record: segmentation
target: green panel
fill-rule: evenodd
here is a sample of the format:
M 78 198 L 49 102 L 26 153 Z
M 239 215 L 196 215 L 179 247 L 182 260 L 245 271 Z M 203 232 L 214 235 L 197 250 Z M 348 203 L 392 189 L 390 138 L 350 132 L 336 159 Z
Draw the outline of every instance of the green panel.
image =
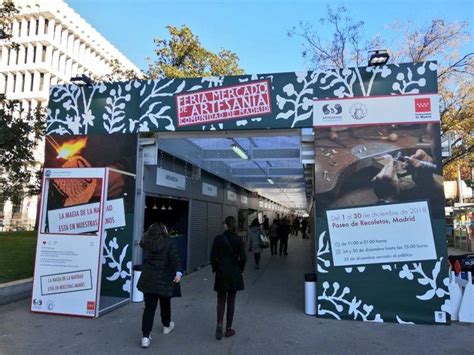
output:
M 367 67 L 311 72 L 266 74 L 186 79 L 137 80 L 117 83 L 95 83 L 91 86 L 64 85 L 52 87 L 49 101 L 47 134 L 73 135 L 93 133 L 133 133 L 151 131 L 163 132 L 176 131 L 195 131 L 304 128 L 313 126 L 313 99 L 317 98 L 365 96 L 437 92 L 436 75 L 436 62 L 427 62 L 373 67 Z M 177 95 L 207 92 L 263 80 L 269 82 L 269 86 L 271 113 L 257 114 L 246 117 L 229 117 L 222 122 L 210 123 L 202 123 L 186 126 L 179 126 L 177 118 Z

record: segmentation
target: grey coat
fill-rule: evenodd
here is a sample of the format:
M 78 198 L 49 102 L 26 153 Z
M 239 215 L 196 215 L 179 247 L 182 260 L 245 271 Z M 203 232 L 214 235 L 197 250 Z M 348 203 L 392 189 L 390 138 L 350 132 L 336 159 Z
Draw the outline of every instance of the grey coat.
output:
M 253 227 L 249 228 L 248 232 L 249 242 L 249 251 L 255 253 L 259 253 L 262 251 L 260 247 L 260 239 L 259 237 L 261 233 L 261 231 L 260 227 L 255 226 L 257 227 Z

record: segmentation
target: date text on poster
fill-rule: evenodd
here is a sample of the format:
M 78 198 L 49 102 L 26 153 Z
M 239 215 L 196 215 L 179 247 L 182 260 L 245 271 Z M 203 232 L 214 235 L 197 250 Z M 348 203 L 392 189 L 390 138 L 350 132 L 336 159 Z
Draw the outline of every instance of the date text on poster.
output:
M 415 261 L 437 259 L 428 205 L 426 201 L 417 202 L 381 205 L 348 209 L 332 210 L 327 211 L 328 226 L 334 265 L 339 266 Z

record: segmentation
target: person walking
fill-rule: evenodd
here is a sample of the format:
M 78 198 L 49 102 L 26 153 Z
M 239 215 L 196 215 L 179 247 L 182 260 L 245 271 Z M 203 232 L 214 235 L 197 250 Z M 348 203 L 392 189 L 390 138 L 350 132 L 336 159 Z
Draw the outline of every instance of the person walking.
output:
M 210 257 L 210 262 L 212 270 L 215 275 L 214 289 L 217 293 L 217 324 L 215 336 L 217 340 L 221 340 L 223 335 L 223 326 L 224 312 L 227 304 L 227 312 L 225 336 L 228 337 L 235 335 L 235 331 L 232 327 L 235 305 L 236 292 L 244 289 L 244 283 L 242 275 L 247 259 L 244 242 L 236 233 L 236 221 L 234 217 L 228 215 L 224 222 L 224 226 L 225 230 L 223 234 L 218 236 L 214 240 Z
M 279 229 L 278 220 L 274 219 L 269 229 L 269 235 L 270 243 L 271 255 L 275 255 L 277 254 L 277 250 L 279 234 Z
M 295 237 L 296 235 L 297 237 L 300 227 L 300 221 L 298 216 L 296 216 L 293 221 L 293 225 L 292 225 Z
M 261 257 L 260 236 L 262 232 L 259 223 L 258 218 L 255 218 L 251 223 L 248 233 L 249 237 L 249 252 L 254 252 L 255 267 L 258 271 Z
M 280 242 L 279 255 L 282 255 L 283 252 L 285 256 L 289 254 L 287 253 L 288 243 L 288 237 L 290 233 L 290 228 L 288 220 L 285 218 L 282 222 L 282 223 L 279 229 L 279 238 Z
M 269 218 L 265 215 L 262 217 L 264 218 L 262 228 L 263 226 L 263 230 L 266 236 L 268 236 L 269 226 Z M 258 219 L 257 220 L 258 222 Z
M 307 233 L 308 223 L 308 219 L 304 217 L 301 223 L 302 239 L 307 239 Z
M 164 334 L 168 334 L 174 329 L 175 325 L 171 320 L 171 297 L 181 297 L 181 291 L 179 283 L 182 276 L 182 269 L 178 251 L 176 244 L 169 236 L 168 230 L 164 224 L 160 222 L 152 224 L 144 235 L 139 244 L 143 248 L 147 255 L 146 261 L 143 266 L 143 270 L 137 285 L 137 288 L 144 294 L 145 306 L 142 318 L 142 331 L 143 335 L 141 343 L 142 347 L 147 348 L 150 344 L 151 336 L 157 304 L 159 299 L 162 325 Z

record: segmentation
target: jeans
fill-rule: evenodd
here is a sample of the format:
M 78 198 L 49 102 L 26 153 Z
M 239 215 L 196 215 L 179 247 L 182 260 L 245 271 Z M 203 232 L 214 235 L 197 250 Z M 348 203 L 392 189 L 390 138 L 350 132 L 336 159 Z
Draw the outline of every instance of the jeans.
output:
M 160 309 L 162 325 L 165 327 L 169 327 L 171 318 L 171 300 L 169 297 L 165 297 L 159 296 L 155 294 L 151 294 L 145 293 L 144 296 L 145 304 L 145 308 L 143 313 L 142 324 L 142 329 L 143 337 L 149 337 L 153 327 L 155 313 L 157 305 L 159 298 L 160 304 Z

